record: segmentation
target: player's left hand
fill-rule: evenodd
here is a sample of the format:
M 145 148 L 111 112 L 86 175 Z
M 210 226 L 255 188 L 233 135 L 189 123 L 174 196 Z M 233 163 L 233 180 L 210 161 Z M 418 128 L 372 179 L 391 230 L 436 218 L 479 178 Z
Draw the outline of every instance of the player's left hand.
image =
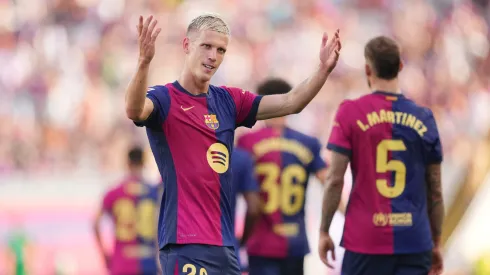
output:
M 323 34 L 322 42 L 319 56 L 320 58 L 322 69 L 324 69 L 329 73 L 334 69 L 336 65 L 339 58 L 340 48 L 341 50 L 341 45 L 339 33 L 339 29 L 337 29 L 333 38 L 330 41 L 327 33 Z
M 335 246 L 331 238 L 328 233 L 322 232 L 320 232 L 319 245 L 319 254 L 320 258 L 324 264 L 328 267 L 332 269 L 334 269 L 333 263 L 330 262 L 327 257 L 328 251 L 331 251 L 331 257 L 334 262 L 335 260 Z
M 429 275 L 441 275 L 443 271 L 443 257 L 441 252 L 439 248 L 435 247 L 432 251 L 432 264 L 431 269 L 429 273 Z

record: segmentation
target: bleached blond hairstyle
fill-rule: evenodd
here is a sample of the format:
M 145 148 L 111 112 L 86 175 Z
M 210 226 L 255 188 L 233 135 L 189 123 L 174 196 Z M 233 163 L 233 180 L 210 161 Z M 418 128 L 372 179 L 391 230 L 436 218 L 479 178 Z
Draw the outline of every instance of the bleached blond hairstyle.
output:
M 230 36 L 230 30 L 228 24 L 217 14 L 210 13 L 206 13 L 198 16 L 192 20 L 188 26 L 187 31 L 187 35 L 194 32 L 199 32 L 204 30 L 208 30 L 213 31 L 224 34 Z

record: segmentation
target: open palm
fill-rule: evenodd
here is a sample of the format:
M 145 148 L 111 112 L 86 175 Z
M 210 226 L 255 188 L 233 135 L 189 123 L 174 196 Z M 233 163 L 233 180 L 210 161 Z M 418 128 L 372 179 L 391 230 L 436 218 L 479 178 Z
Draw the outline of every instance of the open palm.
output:
M 155 42 L 157 37 L 161 30 L 160 28 L 155 30 L 157 23 L 157 19 L 152 22 L 153 16 L 148 17 L 143 24 L 143 18 L 141 15 L 139 18 L 139 23 L 137 27 L 139 38 L 138 38 L 140 53 L 140 61 L 149 64 L 153 58 L 155 54 Z
M 327 33 L 323 34 L 321 47 L 320 51 L 320 55 L 319 55 L 322 66 L 327 69 L 328 72 L 331 72 L 335 67 L 339 58 L 340 48 L 341 50 L 341 45 L 339 33 L 338 28 L 333 38 L 329 40 Z

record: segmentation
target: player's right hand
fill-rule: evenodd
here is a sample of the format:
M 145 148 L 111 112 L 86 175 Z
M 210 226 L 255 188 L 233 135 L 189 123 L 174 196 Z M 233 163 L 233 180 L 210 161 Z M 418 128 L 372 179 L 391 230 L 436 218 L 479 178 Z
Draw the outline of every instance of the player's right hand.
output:
M 139 47 L 139 61 L 144 64 L 149 64 L 153 58 L 155 54 L 155 42 L 162 28 L 155 29 L 158 21 L 156 20 L 153 21 L 153 16 L 148 17 L 143 23 L 143 18 L 141 15 L 139 18 L 139 23 L 137 27 L 139 38 L 138 37 Z
M 328 251 L 331 251 L 331 257 L 334 262 L 335 260 L 335 246 L 331 238 L 328 233 L 322 232 L 320 232 L 319 245 L 319 254 L 320 258 L 324 264 L 328 267 L 332 269 L 334 269 L 333 263 L 331 263 L 328 259 L 327 254 L 328 256 Z
M 430 270 L 429 275 L 438 275 L 442 274 L 443 270 L 443 259 L 442 254 L 439 248 L 434 248 L 432 251 L 432 265 Z

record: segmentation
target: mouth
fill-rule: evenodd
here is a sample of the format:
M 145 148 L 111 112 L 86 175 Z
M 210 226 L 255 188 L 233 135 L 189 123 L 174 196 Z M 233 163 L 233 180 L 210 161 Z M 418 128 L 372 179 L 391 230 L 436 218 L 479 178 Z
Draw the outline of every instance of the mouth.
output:
M 204 64 L 203 65 L 204 67 L 210 70 L 216 69 L 215 68 L 215 67 L 210 65 Z

